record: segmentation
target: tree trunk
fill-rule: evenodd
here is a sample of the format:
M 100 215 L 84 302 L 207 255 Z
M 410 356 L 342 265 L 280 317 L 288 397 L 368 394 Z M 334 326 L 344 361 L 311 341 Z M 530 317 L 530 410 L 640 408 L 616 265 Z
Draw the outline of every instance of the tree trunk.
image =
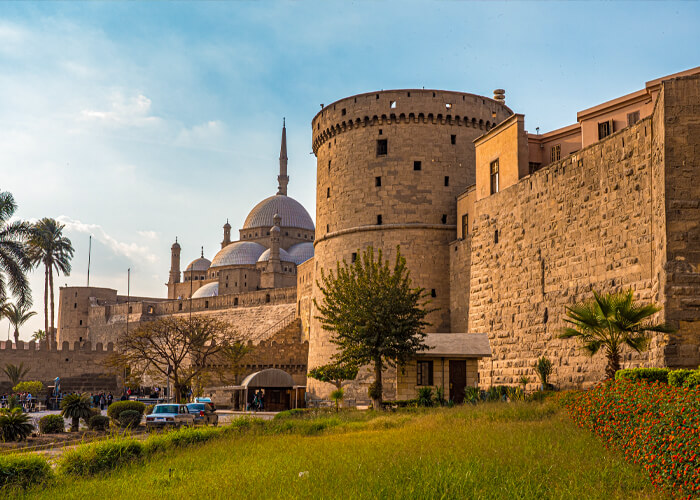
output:
M 18 343 L 19 339 L 19 333 L 18 328 L 15 327 L 14 335 L 15 343 L 16 344 Z
M 618 349 L 613 349 L 608 352 L 608 363 L 606 369 L 606 380 L 614 380 L 616 372 L 620 369 L 620 355 Z
M 48 306 L 48 283 L 49 285 L 48 276 L 48 266 L 45 265 L 45 282 L 44 305 L 45 329 L 46 335 L 46 339 L 48 343 L 48 350 L 52 349 L 51 348 L 50 338 L 49 331 Z
M 71 432 L 78 432 L 79 430 L 79 418 L 77 417 L 72 417 Z
M 54 295 L 53 276 L 53 272 L 51 268 L 49 270 L 50 301 L 51 316 L 50 327 L 51 325 L 50 336 L 52 345 L 56 340 L 55 336 L 54 323 Z
M 374 360 L 375 368 L 375 390 L 376 392 L 373 396 L 372 401 L 374 410 L 380 410 L 381 408 L 383 390 L 382 377 L 382 373 L 383 365 L 381 357 Z

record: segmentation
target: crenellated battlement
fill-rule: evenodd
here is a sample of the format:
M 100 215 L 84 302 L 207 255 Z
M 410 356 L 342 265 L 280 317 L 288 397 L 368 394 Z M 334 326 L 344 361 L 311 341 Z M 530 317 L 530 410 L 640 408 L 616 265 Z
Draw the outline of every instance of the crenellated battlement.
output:
M 9 341 L 0 341 L 0 351 L 26 351 L 47 352 L 51 353 L 58 352 L 104 353 L 110 353 L 114 351 L 114 344 L 111 342 L 104 346 L 103 343 L 97 343 L 93 346 L 90 341 L 72 343 L 65 341 L 59 344 L 54 342 L 50 349 L 47 341 L 43 341 L 37 342 L 33 341 L 27 342 L 21 340 L 16 343 Z

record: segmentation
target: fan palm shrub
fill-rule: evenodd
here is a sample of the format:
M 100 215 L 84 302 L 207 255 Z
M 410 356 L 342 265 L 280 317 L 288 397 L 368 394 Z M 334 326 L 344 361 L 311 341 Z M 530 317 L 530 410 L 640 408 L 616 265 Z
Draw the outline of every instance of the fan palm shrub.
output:
M 71 418 L 71 431 L 76 433 L 79 429 L 79 425 L 80 419 L 89 419 L 92 415 L 90 397 L 86 394 L 72 394 L 63 398 L 61 402 L 61 415 L 65 418 Z
M 48 338 L 52 344 L 55 340 L 54 315 L 54 269 L 57 275 L 62 272 L 66 276 L 70 274 L 71 268 L 70 260 L 75 252 L 71 242 L 62 232 L 65 226 L 51 218 L 43 218 L 35 223 L 32 227 L 31 236 L 28 241 L 29 251 L 29 257 L 33 266 L 39 266 L 43 264 L 45 273 L 44 300 L 45 331 L 49 334 Z M 49 298 L 50 296 L 50 325 L 48 310 Z
M 15 408 L 11 409 L 4 409 L 0 410 L 0 437 L 4 442 L 13 441 L 22 441 L 33 432 L 34 428 L 28 415 L 23 412 L 21 408 Z
M 30 304 L 26 303 L 24 305 L 8 304 L 4 314 L 5 318 L 7 318 L 14 330 L 14 338 L 16 344 L 19 340 L 19 328 L 31 318 L 36 315 L 36 312 L 30 310 Z
M 537 360 L 535 366 L 535 370 L 540 379 L 541 385 L 542 390 L 549 390 L 551 387 L 549 383 L 549 377 L 553 371 L 553 365 L 551 361 L 547 358 L 543 356 Z
M 13 386 L 17 385 L 21 380 L 23 378 L 29 373 L 30 369 L 25 367 L 23 362 L 18 365 L 14 365 L 9 363 L 5 365 L 2 369 L 3 373 L 9 378 Z
M 567 308 L 565 322 L 569 325 L 562 330 L 560 339 L 577 338 L 581 343 L 584 351 L 592 356 L 602 349 L 607 358 L 606 379 L 615 379 L 615 373 L 620 369 L 621 350 L 625 345 L 637 352 L 642 352 L 647 349 L 650 341 L 649 332 L 671 333 L 676 330 L 668 324 L 654 322 L 650 318 L 662 309 L 655 304 L 635 304 L 632 289 L 617 293 L 599 294 L 594 291 L 594 298 Z

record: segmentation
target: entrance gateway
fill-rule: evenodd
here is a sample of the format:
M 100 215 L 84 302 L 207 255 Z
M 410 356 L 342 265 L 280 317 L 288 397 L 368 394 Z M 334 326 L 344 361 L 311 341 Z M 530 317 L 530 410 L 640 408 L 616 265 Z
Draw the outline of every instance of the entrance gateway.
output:
M 461 404 L 464 400 L 465 394 L 465 390 L 467 383 L 467 375 L 466 360 L 449 360 L 449 399 L 453 401 L 456 404 Z

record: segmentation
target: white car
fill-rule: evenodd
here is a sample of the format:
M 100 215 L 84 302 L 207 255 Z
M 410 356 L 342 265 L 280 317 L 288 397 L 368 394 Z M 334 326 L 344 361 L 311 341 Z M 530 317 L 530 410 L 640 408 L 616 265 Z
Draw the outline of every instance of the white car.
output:
M 185 426 L 194 426 L 195 416 L 190 413 L 186 405 L 182 404 L 159 404 L 154 407 L 152 414 L 146 416 L 146 426 L 147 430 L 163 428 L 179 428 Z

